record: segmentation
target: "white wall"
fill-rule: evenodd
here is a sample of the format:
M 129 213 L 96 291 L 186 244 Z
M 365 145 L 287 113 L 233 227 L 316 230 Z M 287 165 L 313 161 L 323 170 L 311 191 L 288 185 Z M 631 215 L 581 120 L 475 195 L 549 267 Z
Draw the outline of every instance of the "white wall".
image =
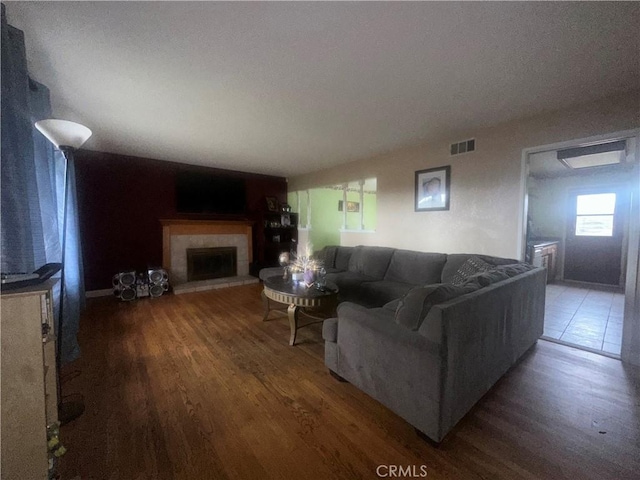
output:
M 360 246 L 358 245 L 376 246 L 378 245 L 375 239 L 375 231 L 340 231 L 340 245 L 345 246 Z
M 516 258 L 521 258 L 522 206 L 524 186 L 522 176 L 522 149 L 640 127 L 640 90 L 629 94 L 614 97 L 568 110 L 550 113 L 486 128 L 455 132 L 446 138 L 425 145 L 399 150 L 289 179 L 289 190 L 298 190 L 377 176 L 378 210 L 377 227 L 373 243 L 377 245 L 446 253 L 465 252 L 481 253 Z M 452 165 L 451 210 L 435 212 L 414 212 L 414 171 L 443 165 Z M 453 157 L 449 157 L 449 143 L 470 138 L 476 138 L 476 152 Z

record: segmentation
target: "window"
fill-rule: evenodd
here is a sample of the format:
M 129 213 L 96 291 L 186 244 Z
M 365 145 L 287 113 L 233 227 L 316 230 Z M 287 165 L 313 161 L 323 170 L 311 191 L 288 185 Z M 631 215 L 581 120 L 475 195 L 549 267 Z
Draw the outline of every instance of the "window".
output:
M 577 195 L 575 236 L 605 236 L 609 237 L 613 236 L 613 230 L 616 195 L 615 193 L 606 193 L 602 194 Z

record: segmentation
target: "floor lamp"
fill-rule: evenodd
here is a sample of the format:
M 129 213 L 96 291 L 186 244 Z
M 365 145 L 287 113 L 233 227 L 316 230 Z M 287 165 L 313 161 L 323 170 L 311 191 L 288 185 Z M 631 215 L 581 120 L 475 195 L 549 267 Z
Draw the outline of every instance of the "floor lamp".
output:
M 51 119 L 36 121 L 35 126 L 56 148 L 62 152 L 64 159 L 63 209 L 61 244 L 61 262 L 62 266 L 61 273 L 58 332 L 56 332 L 58 339 L 56 346 L 56 364 L 58 375 L 57 383 L 58 405 L 58 419 L 62 425 L 68 423 L 84 413 L 84 404 L 80 402 L 63 402 L 61 392 L 60 370 L 61 364 L 65 281 L 65 263 L 68 197 L 69 171 L 69 163 L 73 158 L 73 152 L 82 146 L 92 134 L 91 130 L 84 126 L 70 121 Z

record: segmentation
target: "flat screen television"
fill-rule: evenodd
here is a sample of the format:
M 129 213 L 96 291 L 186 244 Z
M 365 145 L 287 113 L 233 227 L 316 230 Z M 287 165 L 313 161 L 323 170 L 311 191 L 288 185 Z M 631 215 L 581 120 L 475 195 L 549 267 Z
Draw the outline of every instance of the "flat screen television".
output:
M 246 188 L 244 179 L 220 175 L 195 172 L 179 172 L 176 177 L 176 208 L 178 213 L 225 214 L 244 214 L 246 210 Z

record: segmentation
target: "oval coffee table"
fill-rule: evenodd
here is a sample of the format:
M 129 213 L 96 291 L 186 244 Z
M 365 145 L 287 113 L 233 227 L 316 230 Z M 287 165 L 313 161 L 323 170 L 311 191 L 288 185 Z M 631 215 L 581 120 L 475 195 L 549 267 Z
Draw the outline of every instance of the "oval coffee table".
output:
M 308 288 L 303 284 L 284 279 L 280 276 L 273 276 L 264 280 L 264 288 L 262 294 L 265 310 L 263 321 L 266 321 L 270 311 L 275 310 L 284 313 L 282 309 L 273 309 L 269 306 L 271 301 L 281 304 L 288 305 L 287 312 L 291 331 L 289 345 L 294 346 L 297 330 L 306 326 L 320 322 L 334 314 L 337 304 L 338 287 L 333 282 L 326 282 L 326 289 L 322 291 L 313 286 Z M 300 314 L 313 320 L 302 325 L 298 324 Z

